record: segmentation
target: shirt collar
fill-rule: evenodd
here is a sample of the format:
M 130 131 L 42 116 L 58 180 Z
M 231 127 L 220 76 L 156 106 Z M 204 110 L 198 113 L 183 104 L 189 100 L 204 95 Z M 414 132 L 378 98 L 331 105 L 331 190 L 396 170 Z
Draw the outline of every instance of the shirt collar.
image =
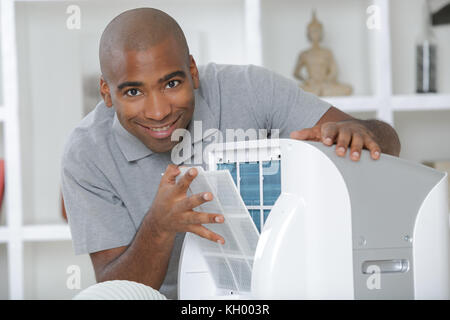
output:
M 202 143 L 203 139 L 217 132 L 218 128 L 218 121 L 214 116 L 212 110 L 203 97 L 199 94 L 199 90 L 194 90 L 195 98 L 195 105 L 192 119 L 187 129 L 191 137 L 192 146 L 198 143 Z M 125 129 L 118 120 L 117 113 L 115 113 L 112 128 L 116 141 L 118 144 L 127 161 L 135 161 L 144 158 L 155 153 L 151 150 L 136 137 Z M 194 128 L 197 130 L 200 126 L 198 122 L 195 126 L 193 121 L 200 121 L 202 132 L 194 132 Z M 209 130 L 211 129 L 217 129 L 215 130 Z M 194 155 L 190 155 L 191 158 Z

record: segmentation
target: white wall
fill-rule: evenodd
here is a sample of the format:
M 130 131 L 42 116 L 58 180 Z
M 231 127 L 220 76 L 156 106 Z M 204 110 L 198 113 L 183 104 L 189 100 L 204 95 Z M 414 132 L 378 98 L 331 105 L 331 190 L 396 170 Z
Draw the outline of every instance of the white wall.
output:
M 2 58 L 1 60 L 2 53 L 1 40 L 0 42 L 0 106 L 3 106 L 4 101 L 3 100 L 3 87 L 2 82 L 3 84 L 2 67 Z M 3 123 L 0 122 L 0 158 L 4 159 L 4 128 Z M 3 205 L 0 209 L 0 226 L 5 225 L 5 216 L 6 212 L 4 208 L 5 208 L 5 204 L 3 204 Z M 1 22 L 0 24 L 0 39 L 1 39 L 2 33 L 1 26 Z M 1 21 L 1 14 L 0 16 L 0 23 Z M 1 292 L 0 295 L 1 297 Z
M 0 291 L 0 300 L 7 299 L 8 297 L 8 270 L 7 249 L 7 245 L 4 243 L 0 243 Z M 0 121 L 0 158 L 4 158 L 4 125 Z M 3 80 L 2 73 L 1 44 L 0 40 L 0 106 L 4 105 L 3 104 L 3 85 L 2 87 Z M 0 210 L 0 226 L 4 226 L 6 223 L 6 212 L 5 208 L 6 204 L 3 200 L 3 204 Z M 1 26 L 0 29 L 0 38 L 2 34 Z M 0 19 L 1 21 L 1 14 Z
M 88 255 L 73 256 L 73 253 L 71 241 L 65 241 L 63 242 L 44 242 L 26 243 L 24 248 L 25 264 L 25 299 L 72 299 L 77 293 L 95 283 L 95 277 L 90 259 Z M 79 267 L 80 273 L 80 289 L 70 289 L 71 282 L 67 287 L 67 279 L 75 273 L 67 273 L 67 268 L 73 265 Z
M 3 80 L 2 73 L 2 66 L 1 59 L 2 53 L 1 55 L 2 49 L 1 51 L 2 46 L 0 41 L 0 105 L 3 105 L 3 88 L 2 84 Z M 1 14 L 0 16 L 0 40 L 2 35 L 1 20 Z
M 81 113 L 80 106 L 82 102 L 80 71 L 80 43 L 79 34 L 68 31 L 65 27 L 65 11 L 58 12 L 58 6 L 50 6 L 40 9 L 32 7 L 39 4 L 18 3 L 17 7 L 18 25 L 19 78 L 20 82 L 19 98 L 21 119 L 23 181 L 24 191 L 24 223 L 28 224 L 37 223 L 50 223 L 63 221 L 55 214 L 59 209 L 59 167 L 63 144 L 72 127 L 81 119 Z
M 2 226 L 6 225 L 6 208 L 7 204 L 6 201 L 6 197 L 4 196 L 3 198 L 2 205 L 0 209 L 0 226 Z M 3 123 L 0 123 L 0 158 L 3 159 L 4 159 L 4 145 L 3 141 L 4 133 L 4 127 Z
M 403 112 L 395 112 L 394 124 L 402 143 L 402 148 L 401 157 L 419 162 L 428 161 L 443 160 L 450 161 L 450 111 L 431 111 Z

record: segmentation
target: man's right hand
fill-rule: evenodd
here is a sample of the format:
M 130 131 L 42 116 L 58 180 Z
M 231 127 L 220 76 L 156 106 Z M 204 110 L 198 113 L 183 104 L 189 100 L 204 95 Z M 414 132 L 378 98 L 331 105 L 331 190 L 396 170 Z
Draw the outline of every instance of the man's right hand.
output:
M 186 193 L 190 184 L 197 175 L 197 170 L 192 168 L 176 182 L 176 177 L 181 173 L 176 165 L 169 165 L 162 178 L 156 195 L 151 207 L 142 222 L 133 240 L 129 245 L 95 252 L 90 254 L 98 282 L 118 279 L 136 281 L 147 285 L 159 290 L 166 275 L 175 238 L 176 232 L 191 232 L 210 240 L 224 243 L 224 239 L 219 235 L 206 228 L 201 224 L 224 223 L 224 215 L 192 211 L 196 207 L 213 199 L 212 193 L 202 193 L 187 197 Z
M 159 236 L 173 236 L 178 232 L 190 232 L 209 240 L 223 244 L 225 240 L 219 235 L 206 228 L 203 224 L 218 223 L 223 223 L 224 219 L 223 215 L 210 213 L 193 211 L 194 208 L 213 199 L 213 194 L 206 192 L 197 194 L 187 197 L 186 193 L 191 183 L 199 172 L 194 168 L 189 169 L 183 177 L 176 181 L 176 177 L 180 174 L 179 168 L 174 165 L 169 165 L 162 177 L 156 196 L 148 213 L 150 221 L 151 229 Z

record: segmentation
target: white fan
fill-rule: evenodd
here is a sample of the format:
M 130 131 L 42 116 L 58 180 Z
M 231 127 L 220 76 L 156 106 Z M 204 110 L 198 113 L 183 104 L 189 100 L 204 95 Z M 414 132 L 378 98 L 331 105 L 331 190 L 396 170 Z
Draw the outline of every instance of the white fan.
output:
M 167 300 L 167 298 L 158 291 L 150 287 L 140 283 L 124 280 L 114 280 L 110 281 L 102 282 L 91 286 L 82 291 L 73 298 L 73 300 Z

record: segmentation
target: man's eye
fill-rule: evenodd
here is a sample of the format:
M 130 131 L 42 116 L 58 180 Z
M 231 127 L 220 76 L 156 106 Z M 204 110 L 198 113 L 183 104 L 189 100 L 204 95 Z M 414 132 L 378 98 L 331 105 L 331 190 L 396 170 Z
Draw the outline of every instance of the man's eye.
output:
M 179 85 L 180 83 L 180 81 L 178 80 L 172 80 L 168 82 L 166 86 L 166 88 L 173 88 Z
M 130 89 L 125 92 L 126 95 L 129 96 L 133 97 L 138 96 L 142 94 L 138 89 L 132 88 L 134 89 Z

